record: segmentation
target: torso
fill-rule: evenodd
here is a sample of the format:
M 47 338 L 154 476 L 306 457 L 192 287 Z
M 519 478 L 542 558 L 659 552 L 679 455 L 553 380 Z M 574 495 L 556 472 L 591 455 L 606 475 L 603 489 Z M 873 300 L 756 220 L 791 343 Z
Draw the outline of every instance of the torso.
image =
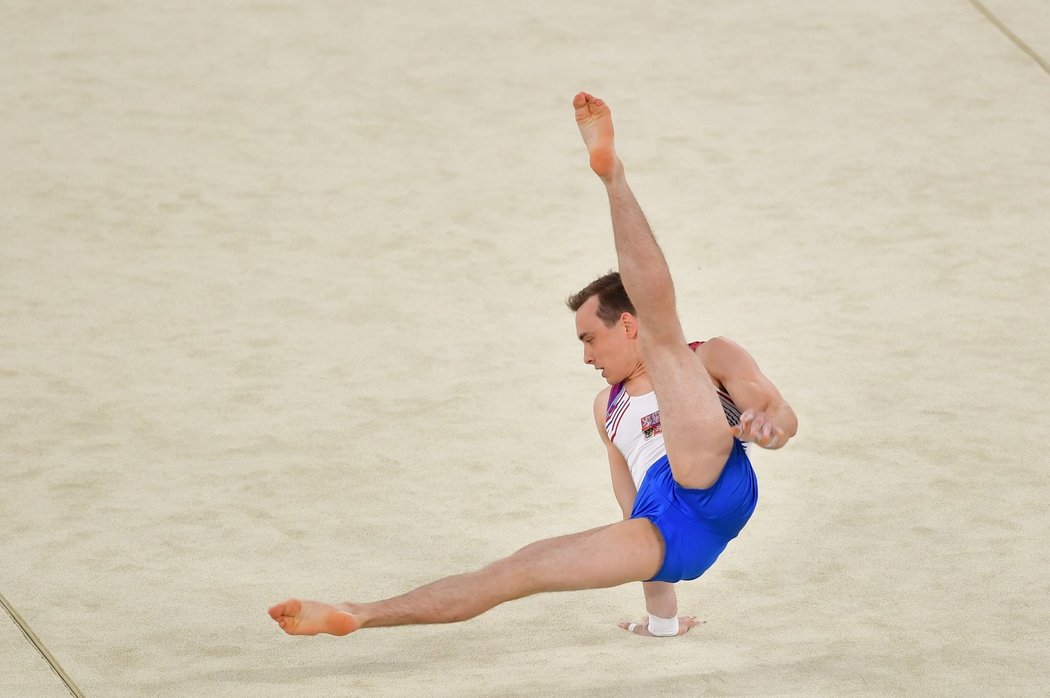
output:
M 634 389 L 651 388 L 646 392 L 632 396 L 627 386 L 621 383 L 611 387 L 606 410 L 605 429 L 610 439 L 625 458 L 636 487 L 640 487 L 643 478 L 650 467 L 666 454 L 656 395 L 649 384 L 629 386 Z M 730 427 L 739 423 L 740 411 L 724 387 L 713 380 Z M 695 350 L 702 343 L 695 342 L 690 345 Z

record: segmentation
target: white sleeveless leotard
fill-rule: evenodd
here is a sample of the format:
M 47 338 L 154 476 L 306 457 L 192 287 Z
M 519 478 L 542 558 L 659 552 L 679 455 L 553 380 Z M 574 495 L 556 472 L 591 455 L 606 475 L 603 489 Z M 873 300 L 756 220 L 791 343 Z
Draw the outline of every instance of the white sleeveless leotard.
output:
M 621 382 L 611 389 L 606 414 L 605 428 L 610 439 L 625 458 L 636 487 L 640 487 L 643 479 L 650 466 L 667 454 L 666 450 L 655 392 L 650 392 L 637 396 L 630 396 Z M 734 426 L 739 423 L 740 411 L 724 387 L 716 386 L 729 425 Z M 695 348 L 700 343 L 692 343 L 691 347 Z

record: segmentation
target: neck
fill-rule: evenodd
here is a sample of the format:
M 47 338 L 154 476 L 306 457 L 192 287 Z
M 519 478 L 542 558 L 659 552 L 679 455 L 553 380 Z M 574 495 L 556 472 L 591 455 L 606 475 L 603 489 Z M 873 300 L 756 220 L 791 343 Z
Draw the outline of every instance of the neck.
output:
M 624 382 L 624 386 L 628 393 L 636 395 L 652 391 L 652 384 L 645 370 L 644 364 L 639 362 L 633 370 L 628 375 Z

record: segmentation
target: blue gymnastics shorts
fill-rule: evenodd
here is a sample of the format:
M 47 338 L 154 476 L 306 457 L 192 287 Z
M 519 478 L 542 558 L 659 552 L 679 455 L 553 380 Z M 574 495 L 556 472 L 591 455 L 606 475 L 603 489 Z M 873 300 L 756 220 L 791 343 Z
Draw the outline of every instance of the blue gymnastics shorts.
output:
M 642 481 L 630 518 L 647 518 L 658 528 L 665 542 L 665 555 L 662 567 L 650 581 L 674 582 L 699 578 L 712 565 L 731 540 L 736 537 L 752 515 L 757 503 L 758 489 L 756 476 L 742 443 L 735 438 L 733 448 L 718 480 L 708 489 L 685 489 L 675 481 L 666 455 L 651 466 Z

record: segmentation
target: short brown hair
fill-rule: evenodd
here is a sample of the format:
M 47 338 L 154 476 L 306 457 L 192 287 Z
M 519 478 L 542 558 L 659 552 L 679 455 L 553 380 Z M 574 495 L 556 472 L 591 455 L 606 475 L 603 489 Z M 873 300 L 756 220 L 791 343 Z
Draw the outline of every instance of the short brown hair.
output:
M 613 326 L 620 318 L 623 312 L 627 312 L 633 315 L 637 315 L 634 307 L 623 286 L 619 272 L 612 271 L 595 280 L 578 292 L 567 299 L 567 306 L 575 313 L 591 296 L 598 296 L 598 305 L 597 314 L 607 327 Z

